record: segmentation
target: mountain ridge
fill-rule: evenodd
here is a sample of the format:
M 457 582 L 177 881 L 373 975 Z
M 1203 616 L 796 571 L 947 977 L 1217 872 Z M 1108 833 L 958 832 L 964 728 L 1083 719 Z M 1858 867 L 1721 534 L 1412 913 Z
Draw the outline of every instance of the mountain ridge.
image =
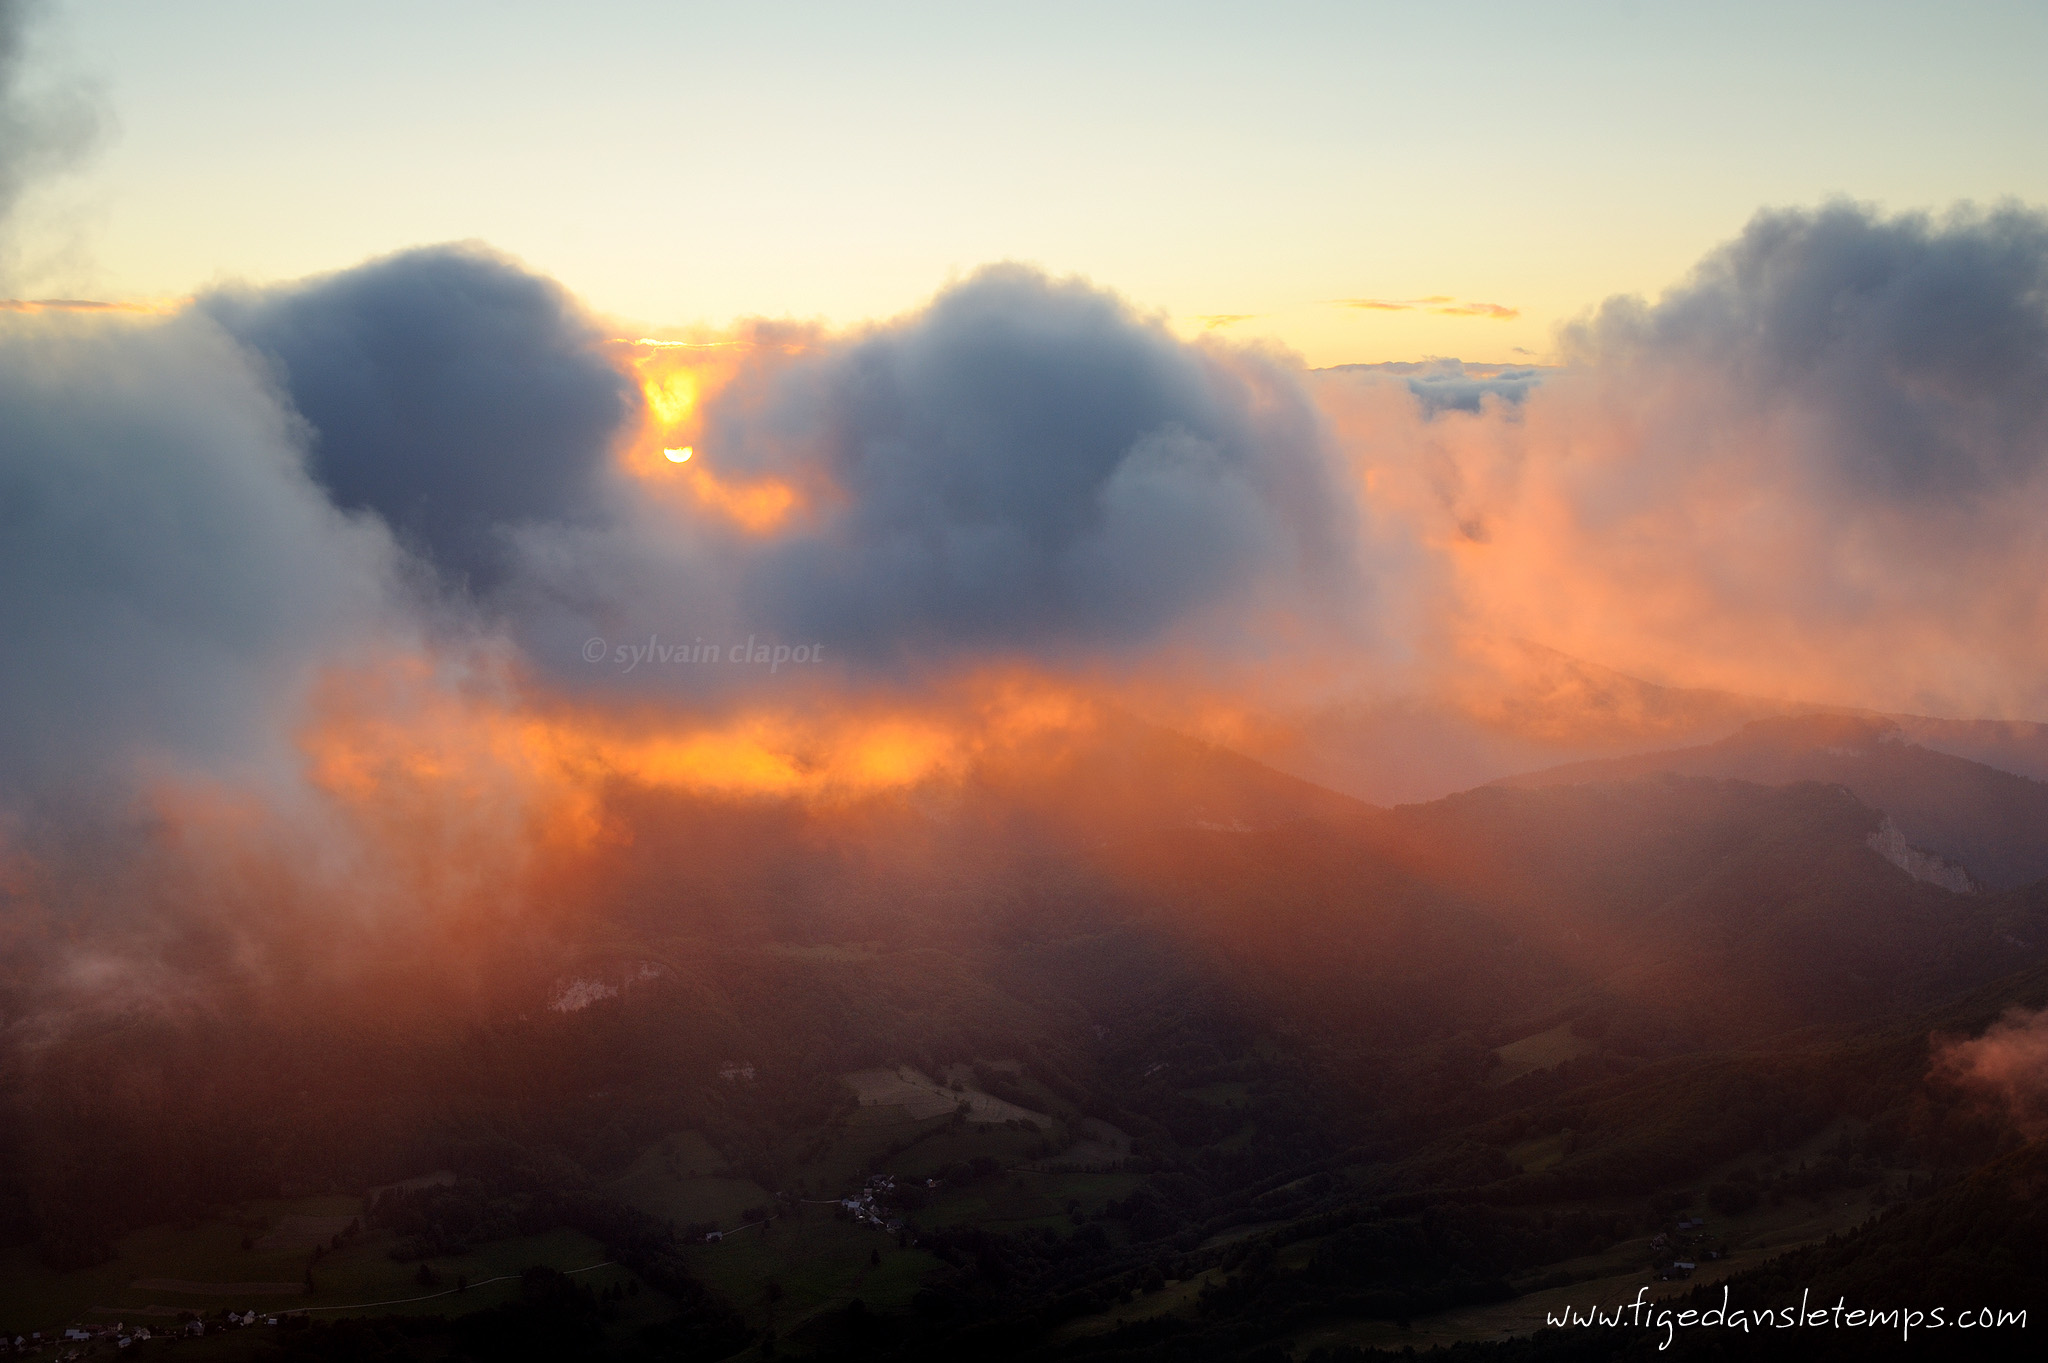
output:
M 1912 742 L 1907 728 L 1890 717 L 1819 713 L 1755 721 L 1716 743 L 1629 756 L 1582 761 L 1489 782 L 1491 786 L 1528 789 L 1622 780 L 1662 772 L 1779 784 L 1805 780 L 1842 785 L 1890 817 L 1910 847 L 1959 865 L 1988 889 L 2016 889 L 2048 876 L 2048 783 Z

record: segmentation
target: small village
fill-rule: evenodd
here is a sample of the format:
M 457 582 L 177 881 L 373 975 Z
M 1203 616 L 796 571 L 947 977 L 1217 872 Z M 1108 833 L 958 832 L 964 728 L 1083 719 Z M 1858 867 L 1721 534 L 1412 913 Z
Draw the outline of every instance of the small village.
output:
M 1706 1222 L 1703 1218 L 1685 1218 L 1677 1221 L 1672 1231 L 1658 1233 L 1649 1243 L 1653 1256 L 1650 1267 L 1656 1281 L 1678 1281 L 1688 1279 L 1696 1272 L 1701 1262 L 1719 1260 L 1725 1256 L 1725 1247 L 1707 1245 Z
M 836 1199 L 806 1199 L 816 1203 L 835 1206 L 841 1214 L 856 1222 L 870 1225 L 891 1235 L 903 1236 L 907 1229 L 907 1222 L 886 1205 L 891 1194 L 897 1191 L 899 1182 L 895 1175 L 876 1174 L 869 1176 L 859 1192 Z M 704 1232 L 702 1243 L 718 1243 L 735 1234 L 773 1220 L 773 1215 L 744 1223 L 729 1230 L 717 1229 Z M 911 1181 L 919 1188 L 929 1191 L 945 1186 L 937 1177 Z
M 156 1339 L 196 1337 L 228 1329 L 240 1329 L 259 1325 L 278 1326 L 281 1316 L 251 1310 L 239 1312 L 224 1309 L 205 1315 L 192 1311 L 176 1312 L 176 1319 L 155 1327 L 118 1320 L 112 1323 L 74 1323 L 60 1332 L 33 1332 L 0 1339 L 0 1356 L 44 1356 L 46 1351 L 60 1363 L 103 1351 L 102 1346 L 111 1343 L 118 1351 Z
M 905 1220 L 891 1215 L 883 1203 L 896 1189 L 897 1182 L 893 1175 L 875 1174 L 870 1177 L 861 1191 L 855 1195 L 840 1199 L 839 1205 L 857 1221 L 870 1224 L 890 1234 L 901 1234 L 905 1228 Z M 935 1189 L 942 1185 L 938 1179 L 919 1180 L 920 1185 L 927 1190 Z

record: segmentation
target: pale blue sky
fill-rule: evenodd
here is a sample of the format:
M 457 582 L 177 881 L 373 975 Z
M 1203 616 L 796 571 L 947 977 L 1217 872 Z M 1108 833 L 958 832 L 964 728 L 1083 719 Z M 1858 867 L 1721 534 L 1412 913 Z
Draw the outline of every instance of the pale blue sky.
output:
M 1249 314 L 1230 333 L 1274 336 L 1318 364 L 1448 353 L 1493 360 L 1545 349 L 1554 324 L 1611 292 L 1660 290 L 1759 208 L 1847 195 L 1898 210 L 2013 197 L 2048 204 L 2048 4 L 2028 4 L 1018 5 L 376 3 L 335 6 L 195 0 L 62 0 L 43 31 L 41 71 L 93 81 L 113 117 L 97 154 L 31 206 L 26 225 L 48 289 L 108 296 L 179 296 L 218 278 L 290 278 L 422 242 L 478 237 L 554 274 L 600 309 L 648 326 L 786 314 L 845 323 L 913 307 L 953 274 L 1005 257 L 1092 276 L 1195 331 L 1204 315 Z M 1437 297 L 1518 308 L 1510 320 L 1345 308 L 1333 299 Z

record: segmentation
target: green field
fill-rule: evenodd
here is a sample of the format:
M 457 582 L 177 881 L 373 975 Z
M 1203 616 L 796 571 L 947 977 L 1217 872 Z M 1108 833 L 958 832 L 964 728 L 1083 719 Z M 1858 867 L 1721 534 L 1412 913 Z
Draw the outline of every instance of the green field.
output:
M 1169 1280 L 1159 1292 L 1131 1294 L 1130 1299 L 1102 1311 L 1068 1322 L 1052 1334 L 1054 1342 L 1065 1343 L 1088 1336 L 1105 1333 L 1127 1324 L 1169 1315 L 1193 1316 L 1201 1289 L 1225 1276 L 1219 1269 L 1209 1269 L 1187 1280 Z
M 684 1131 L 651 1146 L 608 1189 L 611 1195 L 652 1215 L 684 1225 L 714 1222 L 727 1227 L 739 1224 L 745 1211 L 771 1204 L 771 1194 L 753 1181 L 732 1175 L 717 1152 L 696 1132 Z
M 1528 1139 L 1511 1147 L 1505 1152 L 1508 1159 L 1528 1172 L 1539 1172 L 1556 1166 L 1562 1162 L 1567 1152 L 1566 1134 L 1560 1131 Z
M 1507 1083 L 1523 1075 L 1552 1067 L 1598 1049 L 1597 1042 L 1574 1034 L 1568 1022 L 1494 1049 L 1502 1062 L 1488 1077 L 1488 1082 L 1497 1085 Z
M 957 1188 L 940 1189 L 929 1204 L 914 1216 L 919 1224 L 932 1226 L 979 1225 L 1006 1232 L 1042 1225 L 1071 1229 L 1069 1202 L 1078 1202 L 1084 1215 L 1099 1214 L 1109 1200 L 1125 1197 L 1143 1181 L 1140 1176 L 1127 1174 L 1045 1173 L 1027 1171 L 1004 1174 Z
M 807 1320 L 859 1299 L 877 1311 L 903 1310 L 938 1260 L 920 1249 L 900 1249 L 894 1239 L 871 1225 L 837 1218 L 830 1209 L 813 1205 L 794 1217 L 779 1218 L 768 1227 L 741 1232 L 718 1243 L 692 1247 L 685 1252 L 692 1272 L 733 1300 L 756 1326 L 774 1328 L 785 1340 Z M 779 1300 L 770 1300 L 770 1283 L 780 1287 Z
M 1108 1200 L 1126 1195 L 1140 1180 L 1133 1175 L 1053 1174 L 1012 1169 L 1045 1139 L 1040 1131 L 955 1124 L 949 1116 L 912 1122 L 892 1107 L 868 1107 L 851 1114 L 800 1169 L 807 1186 L 820 1199 L 858 1189 L 877 1157 L 889 1172 L 917 1178 L 982 1155 L 997 1160 L 1004 1171 L 959 1188 L 941 1190 L 909 1218 L 920 1225 L 984 1224 L 1007 1231 L 1042 1224 L 1071 1230 L 1070 1201 L 1095 1214 Z M 786 1349 L 801 1350 L 803 1341 L 856 1299 L 879 1314 L 903 1310 L 939 1261 L 921 1249 L 903 1247 L 875 1226 L 840 1218 L 833 1207 L 811 1202 L 761 1228 L 752 1228 L 716 1243 L 689 1246 L 685 1252 L 692 1271 L 734 1301 L 757 1328 L 773 1329 Z M 716 1156 L 685 1133 L 649 1148 L 610 1191 L 658 1215 L 701 1222 L 768 1201 L 768 1194 L 753 1184 L 727 1176 Z
M 722 1175 L 728 1172 L 727 1161 L 698 1131 L 685 1130 L 666 1137 L 651 1148 L 646 1157 L 656 1159 L 673 1171 L 688 1175 Z
M 0 1249 L 0 1329 L 10 1334 L 57 1329 L 76 1321 L 135 1320 L 170 1324 L 178 1311 L 255 1310 L 260 1312 L 312 1310 L 316 1319 L 400 1311 L 465 1312 L 511 1300 L 519 1287 L 515 1279 L 419 1302 L 420 1297 L 449 1292 L 462 1277 L 478 1285 L 492 1278 L 515 1278 L 526 1267 L 544 1265 L 566 1271 L 602 1264 L 603 1248 L 584 1234 L 566 1230 L 482 1244 L 470 1253 L 430 1261 L 437 1285 L 419 1284 L 419 1265 L 389 1258 L 394 1236 L 368 1230 L 338 1251 L 324 1252 L 316 1262 L 307 1251 L 242 1249 L 243 1241 L 285 1216 L 351 1215 L 360 1209 L 360 1199 L 317 1198 L 249 1203 L 223 1218 L 189 1226 L 153 1226 L 120 1239 L 115 1260 L 87 1269 L 61 1274 L 44 1267 L 27 1248 Z M 630 1276 L 621 1268 L 605 1268 L 578 1278 L 600 1289 Z M 634 1302 L 640 1312 L 658 1314 L 663 1308 L 659 1294 L 644 1292 Z M 191 1285 L 181 1290 L 135 1285 L 152 1279 Z M 316 1290 L 303 1290 L 309 1265 Z M 284 1291 L 256 1291 L 249 1285 L 274 1285 Z
M 888 1172 L 915 1177 L 930 1177 L 948 1165 L 970 1161 L 977 1157 L 994 1158 L 1004 1169 L 1023 1162 L 1045 1141 L 1045 1134 L 1035 1129 L 1020 1131 L 1013 1128 L 968 1125 L 935 1131 L 890 1160 Z
M 950 1115 L 917 1121 L 908 1120 L 897 1107 L 861 1108 L 831 1130 L 791 1171 L 791 1182 L 798 1178 L 816 1196 L 838 1196 L 862 1185 L 877 1160 L 893 1171 L 899 1162 L 894 1153 L 950 1126 Z

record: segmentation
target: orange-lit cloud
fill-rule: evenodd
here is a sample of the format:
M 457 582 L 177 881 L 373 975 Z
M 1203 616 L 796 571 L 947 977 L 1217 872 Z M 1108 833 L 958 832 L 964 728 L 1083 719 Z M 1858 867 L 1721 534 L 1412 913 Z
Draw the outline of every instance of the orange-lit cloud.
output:
M 1368 375 L 1329 375 L 1322 393 L 1375 504 L 1426 543 L 1433 575 L 1411 579 L 1436 626 L 1494 638 L 1523 638 L 1654 681 L 1789 699 L 1967 716 L 2033 717 L 2048 708 L 2048 557 L 2032 514 L 2048 486 L 2048 322 L 2037 300 L 2048 265 L 2048 229 L 2037 216 L 2010 212 L 1937 223 L 1836 208 L 1817 214 L 1767 215 L 1658 306 L 1620 299 L 1565 336 L 1569 367 L 1540 380 L 1516 403 L 1426 415 L 1394 381 Z
M 711 513 L 754 535 L 775 531 L 801 506 L 801 493 L 791 481 L 775 477 L 749 478 L 719 472 L 717 449 L 706 446 L 702 415 L 704 402 L 726 383 L 761 343 L 752 339 L 669 341 L 642 338 L 629 342 L 625 358 L 641 387 L 644 415 L 641 429 L 626 445 L 621 459 L 626 472 L 650 495 L 683 501 L 690 507 Z
M 778 696 L 720 709 L 582 701 L 549 693 L 500 649 L 464 656 L 405 651 L 328 672 L 311 697 L 295 740 L 303 756 L 303 786 L 251 785 L 196 769 L 161 771 L 140 792 L 147 818 L 115 839 L 101 834 L 84 860 L 57 844 L 0 838 L 5 898 L 0 951 L 15 984 L 55 1010 L 208 1010 L 228 993 L 285 1007 L 363 1006 L 363 990 L 411 989 L 397 1011 L 460 1005 L 505 962 L 587 937 L 606 870 L 645 831 L 628 811 L 644 795 L 823 814 L 906 791 L 952 799 L 983 765 L 1037 745 L 1067 743 L 1100 722 L 1101 704 L 1078 688 L 1015 671 L 978 673 L 914 691 L 837 691 L 794 707 Z
M 0 473 L 39 492 L 0 550 L 13 591 L 1 605 L 5 803 L 114 827 L 146 808 L 168 862 L 192 867 L 178 896 L 141 895 L 168 923 L 212 923 L 253 962 L 288 935 L 263 906 L 290 902 L 293 921 L 422 922 L 471 942 L 496 918 L 567 913 L 626 792 L 824 807 L 957 785 L 1004 753 L 1128 709 L 1383 800 L 1435 794 L 1606 743 L 1668 742 L 1778 699 L 2021 717 L 2048 707 L 2048 557 L 2033 513 L 2048 489 L 2048 321 L 2041 316 L 2048 227 L 2025 213 L 1929 222 L 1834 210 L 1766 218 L 1662 303 L 1614 302 L 1563 337 L 1560 369 L 1432 363 L 1315 374 L 1213 336 L 1189 344 L 1103 289 L 1007 266 L 970 277 L 918 312 L 846 334 L 764 323 L 685 340 L 609 339 L 555 287 L 472 247 L 409 253 L 303 286 L 214 297 L 170 317 L 14 311 L 0 319 L 0 405 L 12 423 Z M 50 920 L 121 897 L 32 839 L 0 849 Z M 619 640 L 690 641 L 681 662 L 619 666 Z M 732 640 L 811 655 L 801 667 L 730 663 Z M 419 509 L 437 488 L 456 499 L 444 521 Z
M 1978 1038 L 1953 1040 L 1937 1046 L 1931 1060 L 1935 1078 L 1990 1100 L 2026 1136 L 2037 1139 L 2048 1132 L 2048 1012 L 2013 1008 Z

